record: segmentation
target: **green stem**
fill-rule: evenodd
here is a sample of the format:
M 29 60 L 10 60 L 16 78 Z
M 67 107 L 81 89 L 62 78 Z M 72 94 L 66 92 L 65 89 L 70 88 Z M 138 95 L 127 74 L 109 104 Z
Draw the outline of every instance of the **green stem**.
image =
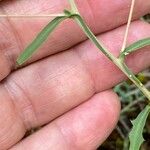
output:
M 103 52 L 110 60 L 114 62 L 116 58 L 113 54 L 109 52 L 105 46 L 104 46 L 102 42 L 98 41 L 98 39 L 96 37 L 89 28 L 84 21 L 80 15 L 76 14 L 75 14 L 71 17 L 74 18 L 83 30 L 84 32 L 91 41 L 95 44 L 97 48 Z
M 92 42 L 96 45 L 98 49 L 104 53 L 110 60 L 114 62 L 127 77 L 141 90 L 146 97 L 150 100 L 150 93 L 144 86 L 132 72 L 121 59 L 119 59 L 114 56 L 104 47 L 102 43 L 100 43 L 96 37 L 91 31 L 88 27 L 84 22 L 82 18 L 78 15 L 75 15 L 74 17 L 82 28 L 83 30 Z
M 74 1 L 75 0 L 68 0 L 71 6 L 71 10 L 72 14 L 79 14 L 79 12 Z
M 74 0 L 69 0 L 70 3 L 73 10 L 73 14 L 72 12 L 69 12 L 73 15 L 70 15 L 70 18 L 72 18 L 76 20 L 79 25 L 85 33 L 90 40 L 95 44 L 97 48 L 113 62 L 114 62 L 115 65 L 118 66 L 123 73 L 138 87 L 148 99 L 150 102 L 150 92 L 145 87 L 136 77 L 132 72 L 126 65 L 123 61 L 123 59 L 117 58 L 109 52 L 105 46 L 99 41 L 98 40 L 95 35 L 94 35 L 90 29 L 86 24 L 80 15 L 76 6 Z
M 139 88 L 148 99 L 150 102 L 150 92 L 148 90 L 141 82 L 133 73 L 126 65 L 126 64 L 121 62 L 119 58 L 118 61 L 119 59 L 120 63 L 118 67 L 122 70 L 123 73 L 124 71 L 124 75 L 125 73 L 127 77 Z

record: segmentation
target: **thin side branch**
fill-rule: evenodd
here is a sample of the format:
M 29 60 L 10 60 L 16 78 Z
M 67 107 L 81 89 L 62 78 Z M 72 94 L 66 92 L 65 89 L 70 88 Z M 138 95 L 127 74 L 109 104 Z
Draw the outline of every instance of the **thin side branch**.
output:
M 22 14 L 21 15 L 17 14 L 9 14 L 11 15 L 7 14 L 9 15 L 1 14 L 0 13 L 0 18 L 8 18 L 6 17 L 15 18 L 40 18 L 53 17 L 57 17 L 61 16 L 59 17 L 64 16 L 66 15 L 62 13 L 63 14 L 49 14 L 45 15 L 47 14 L 36 15 Z
M 126 47 L 127 41 L 129 30 L 130 25 L 132 20 L 133 12 L 134 10 L 135 0 L 132 0 L 132 2 L 129 15 L 128 20 L 127 26 L 124 38 L 123 44 L 121 50 L 122 53 L 124 51 Z

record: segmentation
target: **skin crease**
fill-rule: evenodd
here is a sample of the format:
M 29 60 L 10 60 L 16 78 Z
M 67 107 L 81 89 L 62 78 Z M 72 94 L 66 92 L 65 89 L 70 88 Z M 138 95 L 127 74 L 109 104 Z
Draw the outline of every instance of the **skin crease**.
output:
M 0 77 L 1 81 L 0 86 L 0 150 L 26 150 L 30 149 L 45 150 L 53 149 L 57 150 L 61 149 L 68 150 L 92 150 L 97 148 L 109 135 L 115 126 L 119 116 L 120 106 L 117 95 L 110 90 L 114 86 L 125 78 L 123 74 L 101 53 L 95 47 L 86 37 L 79 27 L 72 21 L 67 21 L 61 24 L 59 28 L 55 32 L 25 66 L 19 69 L 15 70 L 15 61 L 20 52 L 24 49 L 33 38 L 49 20 L 49 19 L 8 19 L 1 19 L 0 26 L 0 35 L 1 39 L 0 46 Z M 101 39 L 114 55 L 118 56 L 122 41 L 125 29 L 124 23 L 126 22 L 129 8 L 129 1 L 125 1 L 117 0 L 114 2 L 107 0 L 89 0 L 79 1 L 77 3 L 80 11 L 88 24 L 97 36 Z M 16 13 L 54 13 L 59 12 L 65 7 L 69 7 L 66 1 L 58 0 L 49 0 L 45 1 L 35 0 L 29 5 L 29 0 L 21 0 L 5 1 L 0 2 L 0 12 L 8 14 L 13 12 Z M 136 73 L 146 68 L 150 65 L 149 46 L 140 51 L 131 55 L 127 59 L 127 63 Z M 128 44 L 140 39 L 150 36 L 150 28 L 149 24 L 138 21 L 134 21 L 131 26 Z M 148 0 L 143 5 L 142 0 L 138 0 L 136 5 L 134 19 L 138 19 L 141 16 L 149 12 L 150 4 Z M 22 140 L 26 131 L 36 127 L 46 125 L 34 134 Z

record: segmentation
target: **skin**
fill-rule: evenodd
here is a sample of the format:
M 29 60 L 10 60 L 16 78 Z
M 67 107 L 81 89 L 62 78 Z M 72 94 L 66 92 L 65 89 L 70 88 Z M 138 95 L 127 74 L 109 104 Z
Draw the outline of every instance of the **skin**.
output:
M 15 19 L 11 18 L 3 19 L 1 17 L 0 26 L 0 93 L 0 149 L 3 150 L 51 150 L 93 150 L 103 143 L 115 127 L 119 117 L 120 109 L 120 104 L 117 95 L 110 89 L 118 83 L 126 79 L 119 69 L 115 66 L 100 52 L 95 47 L 86 37 L 77 24 L 70 20 L 63 22 L 55 32 L 39 50 L 25 65 L 16 70 L 15 60 L 20 53 L 51 18 L 39 19 Z M 129 8 L 130 0 L 123 1 L 119 0 L 112 1 L 110 0 L 83 0 L 85 1 L 76 0 L 78 7 L 82 15 L 92 30 L 105 44 L 115 56 L 118 56 L 123 39 Z M 0 12 L 7 14 L 35 14 L 47 14 L 58 13 L 65 8 L 69 7 L 67 1 L 63 0 L 46 0 L 48 1 L 36 0 L 31 1 L 29 0 L 4 0 L 0 2 Z M 145 38 L 150 36 L 150 25 L 139 20 L 140 17 L 149 12 L 150 8 L 150 0 L 137 0 L 135 9 L 134 18 L 132 23 L 128 40 L 128 45 L 140 39 Z M 142 50 L 130 55 L 126 60 L 129 67 L 136 73 L 146 68 L 150 65 L 150 55 L 149 46 Z M 26 132 L 37 127 L 41 127 L 39 131 L 23 139 Z

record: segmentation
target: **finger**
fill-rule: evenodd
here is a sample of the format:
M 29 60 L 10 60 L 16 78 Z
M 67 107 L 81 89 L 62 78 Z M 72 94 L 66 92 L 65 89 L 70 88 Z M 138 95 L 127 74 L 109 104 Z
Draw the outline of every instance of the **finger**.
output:
M 51 123 L 36 133 L 27 138 L 9 150 L 21 150 L 19 149 L 26 150 L 30 149 L 43 150 L 58 150 L 63 149 L 67 150 L 80 149 L 92 150 L 97 148 L 108 136 L 111 133 L 115 126 L 117 122 L 119 115 L 120 105 L 118 99 L 118 97 L 113 92 L 109 91 L 105 91 L 94 96 L 88 101 L 79 106 L 73 110 L 55 120 Z
M 2 79 L 8 75 L 15 65 L 16 59 L 21 51 L 23 51 L 26 46 L 32 41 L 35 36 L 45 25 L 50 19 L 18 19 L 6 18 L 8 19 L 1 20 L 0 28 L 1 28 L 0 36 L 2 40 L 0 45 L 2 50 L 2 55 L 0 55 L 1 65 L 2 66 L 0 72 L 3 72 L 0 79 Z M 127 21 L 128 12 L 129 10 L 130 0 L 122 1 L 118 0 L 114 1 L 107 0 L 90 0 L 80 1 L 78 0 L 77 2 L 79 10 L 94 33 L 97 34 L 117 27 L 123 24 Z M 34 61 L 55 53 L 68 49 L 74 45 L 86 39 L 85 35 L 77 25 L 71 21 L 68 21 L 63 23 L 45 44 L 39 50 L 29 62 L 34 62 Z M 38 1 L 33 1 L 25 0 L 20 1 L 5 1 L 1 3 L 1 12 L 8 14 L 13 14 L 11 13 L 20 14 L 26 14 L 24 13 L 32 14 L 47 13 L 49 14 L 59 12 L 65 8 L 68 8 L 69 6 L 68 2 L 64 0 L 62 1 L 50 1 L 52 0 L 42 2 L 42 0 Z M 137 0 L 136 5 L 134 19 L 136 19 L 145 14 L 149 12 L 150 6 L 150 1 L 146 0 L 143 4 L 143 0 Z
M 1 84 L 0 95 L 2 103 L 0 111 L 3 110 L 0 114 L 7 114 L 10 116 L 10 120 L 6 122 L 5 116 L 0 118 L 0 125 L 5 126 L 3 133 L 7 132 L 16 133 L 12 136 L 17 136 L 19 141 L 20 134 L 23 136 L 25 132 L 25 130 L 45 124 L 90 98 L 97 92 L 110 88 L 118 83 L 124 79 L 124 75 L 103 55 L 88 41 L 83 43 L 77 47 L 71 50 L 58 54 L 19 70 L 15 72 L 10 76 Z M 120 46 L 120 36 L 121 38 L 125 27 L 120 27 L 120 28 L 103 35 L 102 34 L 101 38 L 116 56 L 119 52 Z M 149 52 L 150 52 L 147 48 L 140 52 L 136 53 L 132 58 L 128 58 L 128 62 L 131 68 L 133 68 L 136 73 L 141 70 L 150 64 L 150 58 Z M 130 42 L 146 37 L 150 35 L 149 31 L 150 25 L 140 22 L 133 22 L 130 33 Z M 8 136 L 5 141 L 5 144 L 11 141 Z M 12 118 L 8 110 L 15 114 Z M 11 131 L 9 126 L 15 127 Z M 18 129 L 19 133 L 15 131 Z M 20 129 L 22 132 L 20 133 Z M 14 141 L 14 143 L 18 140 Z

